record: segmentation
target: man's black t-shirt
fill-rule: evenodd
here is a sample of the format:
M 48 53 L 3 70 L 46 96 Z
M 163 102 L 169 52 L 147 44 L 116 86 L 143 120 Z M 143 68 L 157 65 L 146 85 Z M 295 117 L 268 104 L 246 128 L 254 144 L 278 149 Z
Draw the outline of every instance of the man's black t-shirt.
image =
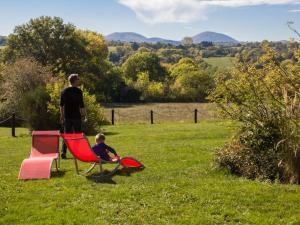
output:
M 63 107 L 64 105 L 64 113 L 65 119 L 81 119 L 81 117 L 80 108 L 84 108 L 83 95 L 82 90 L 76 87 L 70 87 L 66 88 L 62 91 L 60 101 L 60 106 Z

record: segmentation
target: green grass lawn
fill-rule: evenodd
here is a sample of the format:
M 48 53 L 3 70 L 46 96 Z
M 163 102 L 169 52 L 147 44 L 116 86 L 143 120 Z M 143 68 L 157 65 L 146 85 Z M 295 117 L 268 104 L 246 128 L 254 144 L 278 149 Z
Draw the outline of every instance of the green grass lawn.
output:
M 108 126 L 104 128 L 107 135 L 107 143 L 115 147 L 121 155 L 134 156 L 146 165 L 146 169 L 133 173 L 122 171 L 111 178 L 103 179 L 75 175 L 74 164 L 72 160 L 66 160 L 61 163 L 61 172 L 57 174 L 53 173 L 53 177 L 49 180 L 18 181 L 17 178 L 21 161 L 29 155 L 31 140 L 25 129 L 17 129 L 18 138 L 10 138 L 10 129 L 0 128 L 0 179 L 0 224 L 79 224 L 112 224 L 129 225 L 156 224 L 160 225 L 199 224 L 300 224 L 300 187 L 295 185 L 287 185 L 264 183 L 248 180 L 228 174 L 215 168 L 213 161 L 213 155 L 214 149 L 224 145 L 233 134 L 234 127 L 232 123 L 219 121 L 210 121 L 197 124 L 179 123 L 156 124 L 152 125 L 144 124 Z M 80 168 L 87 168 L 85 164 L 81 163 Z
M 211 57 L 209 58 L 204 58 L 204 61 L 209 64 L 216 67 L 225 68 L 233 67 L 234 65 L 234 57 Z

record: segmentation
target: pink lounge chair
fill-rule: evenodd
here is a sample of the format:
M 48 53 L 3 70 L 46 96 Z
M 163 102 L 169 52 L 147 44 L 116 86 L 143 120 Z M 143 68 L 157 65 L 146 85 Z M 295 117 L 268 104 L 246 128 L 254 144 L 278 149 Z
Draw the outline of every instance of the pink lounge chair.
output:
M 76 173 L 80 175 L 78 166 L 77 159 L 83 162 L 90 163 L 92 164 L 90 168 L 82 174 L 84 175 L 87 174 L 92 171 L 95 167 L 97 165 L 99 165 L 100 169 L 100 174 L 104 174 L 102 166 L 102 164 L 116 164 L 116 166 L 112 171 L 105 175 L 112 175 L 118 170 L 119 166 L 140 168 L 144 167 L 144 165 L 135 159 L 131 157 L 125 157 L 118 159 L 114 158 L 113 157 L 111 161 L 106 161 L 102 159 L 94 153 L 87 138 L 85 137 L 83 133 L 80 133 L 76 134 L 61 134 L 62 137 L 68 148 L 74 157 L 75 167 Z
M 18 178 L 23 180 L 30 179 L 49 179 L 51 175 L 51 167 L 54 160 L 56 164 L 56 169 L 58 172 L 59 148 L 59 143 L 60 131 L 32 131 L 32 144 L 31 153 L 28 159 L 25 159 L 22 163 L 19 174 Z

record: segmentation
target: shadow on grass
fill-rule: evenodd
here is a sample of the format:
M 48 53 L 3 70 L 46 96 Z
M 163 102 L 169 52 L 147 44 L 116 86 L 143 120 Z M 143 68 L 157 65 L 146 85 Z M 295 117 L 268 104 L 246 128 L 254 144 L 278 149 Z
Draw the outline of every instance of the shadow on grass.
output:
M 52 178 L 56 178 L 63 177 L 65 175 L 66 171 L 62 171 L 61 170 L 57 171 L 53 171 L 51 172 L 51 176 Z
M 29 133 L 22 133 L 18 135 L 14 138 L 24 138 L 31 137 L 31 134 Z
M 116 183 L 113 179 L 112 181 L 112 176 L 105 175 L 105 173 L 109 174 L 109 171 L 104 171 L 102 174 L 98 173 L 93 174 L 88 176 L 86 176 L 86 180 L 87 179 L 96 183 L 101 183 L 112 184 L 116 184 Z
M 74 157 L 70 156 L 66 156 L 66 158 L 60 160 L 66 161 L 64 160 L 74 160 Z
M 116 132 L 109 132 L 103 131 L 103 133 L 107 136 L 116 135 L 120 133 Z
M 128 168 L 124 167 L 121 169 L 120 169 L 117 171 L 116 172 L 113 176 L 117 176 L 115 175 L 122 176 L 131 176 L 131 174 L 143 171 L 146 168 L 144 167 L 140 168 L 130 167 L 132 168 L 126 167 Z
M 134 173 L 139 172 L 145 169 L 145 167 L 141 168 L 125 168 L 125 167 L 123 168 L 118 170 L 113 174 L 110 173 L 111 171 L 106 170 L 102 173 L 95 173 L 86 177 L 86 179 L 90 180 L 96 183 L 104 183 L 111 184 L 115 184 L 117 183 L 113 180 L 111 179 L 115 176 L 129 176 Z

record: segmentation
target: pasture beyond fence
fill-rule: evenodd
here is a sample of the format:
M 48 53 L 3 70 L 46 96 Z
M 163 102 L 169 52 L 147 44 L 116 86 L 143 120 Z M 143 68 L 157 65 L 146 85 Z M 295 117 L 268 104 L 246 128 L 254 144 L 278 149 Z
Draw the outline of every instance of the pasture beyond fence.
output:
M 132 118 L 136 119 L 140 117 L 145 117 L 145 122 L 147 119 L 147 112 L 143 112 L 137 115 L 135 115 L 129 116 L 127 115 L 125 119 L 128 119 Z M 189 113 L 193 113 L 194 123 L 197 123 L 198 121 L 198 109 L 194 109 L 193 111 L 186 112 Z M 111 112 L 111 119 L 110 121 L 112 125 L 115 125 L 115 109 L 112 109 Z M 154 111 L 152 110 L 150 110 L 150 113 L 148 118 L 150 118 L 150 124 L 154 124 Z M 117 111 L 118 119 L 119 123 L 121 120 L 121 115 L 119 111 Z M 162 117 L 167 116 L 162 114 L 155 112 L 155 115 L 159 116 L 157 117 Z M 109 119 L 107 118 L 106 118 L 107 120 Z M 170 116 L 169 114 L 168 116 Z
M 106 104 L 104 110 L 105 117 L 112 125 L 116 124 L 133 123 L 145 123 L 151 124 L 167 122 L 182 122 L 197 123 L 202 120 L 209 120 L 217 118 L 215 113 L 216 109 L 215 104 L 206 103 L 151 103 L 147 104 Z
M 106 120 L 112 124 L 110 125 L 129 123 L 147 123 L 151 124 L 167 122 L 183 122 L 198 123 L 201 119 L 204 120 L 215 119 L 215 107 L 213 104 L 205 103 L 154 103 L 152 104 L 116 104 L 106 105 L 104 109 L 104 113 Z M 11 127 L 11 136 L 16 138 L 16 127 L 18 123 L 26 121 L 26 119 L 18 117 L 14 112 L 12 115 L 7 118 L 0 121 L 0 127 L 4 125 L 7 127 Z

